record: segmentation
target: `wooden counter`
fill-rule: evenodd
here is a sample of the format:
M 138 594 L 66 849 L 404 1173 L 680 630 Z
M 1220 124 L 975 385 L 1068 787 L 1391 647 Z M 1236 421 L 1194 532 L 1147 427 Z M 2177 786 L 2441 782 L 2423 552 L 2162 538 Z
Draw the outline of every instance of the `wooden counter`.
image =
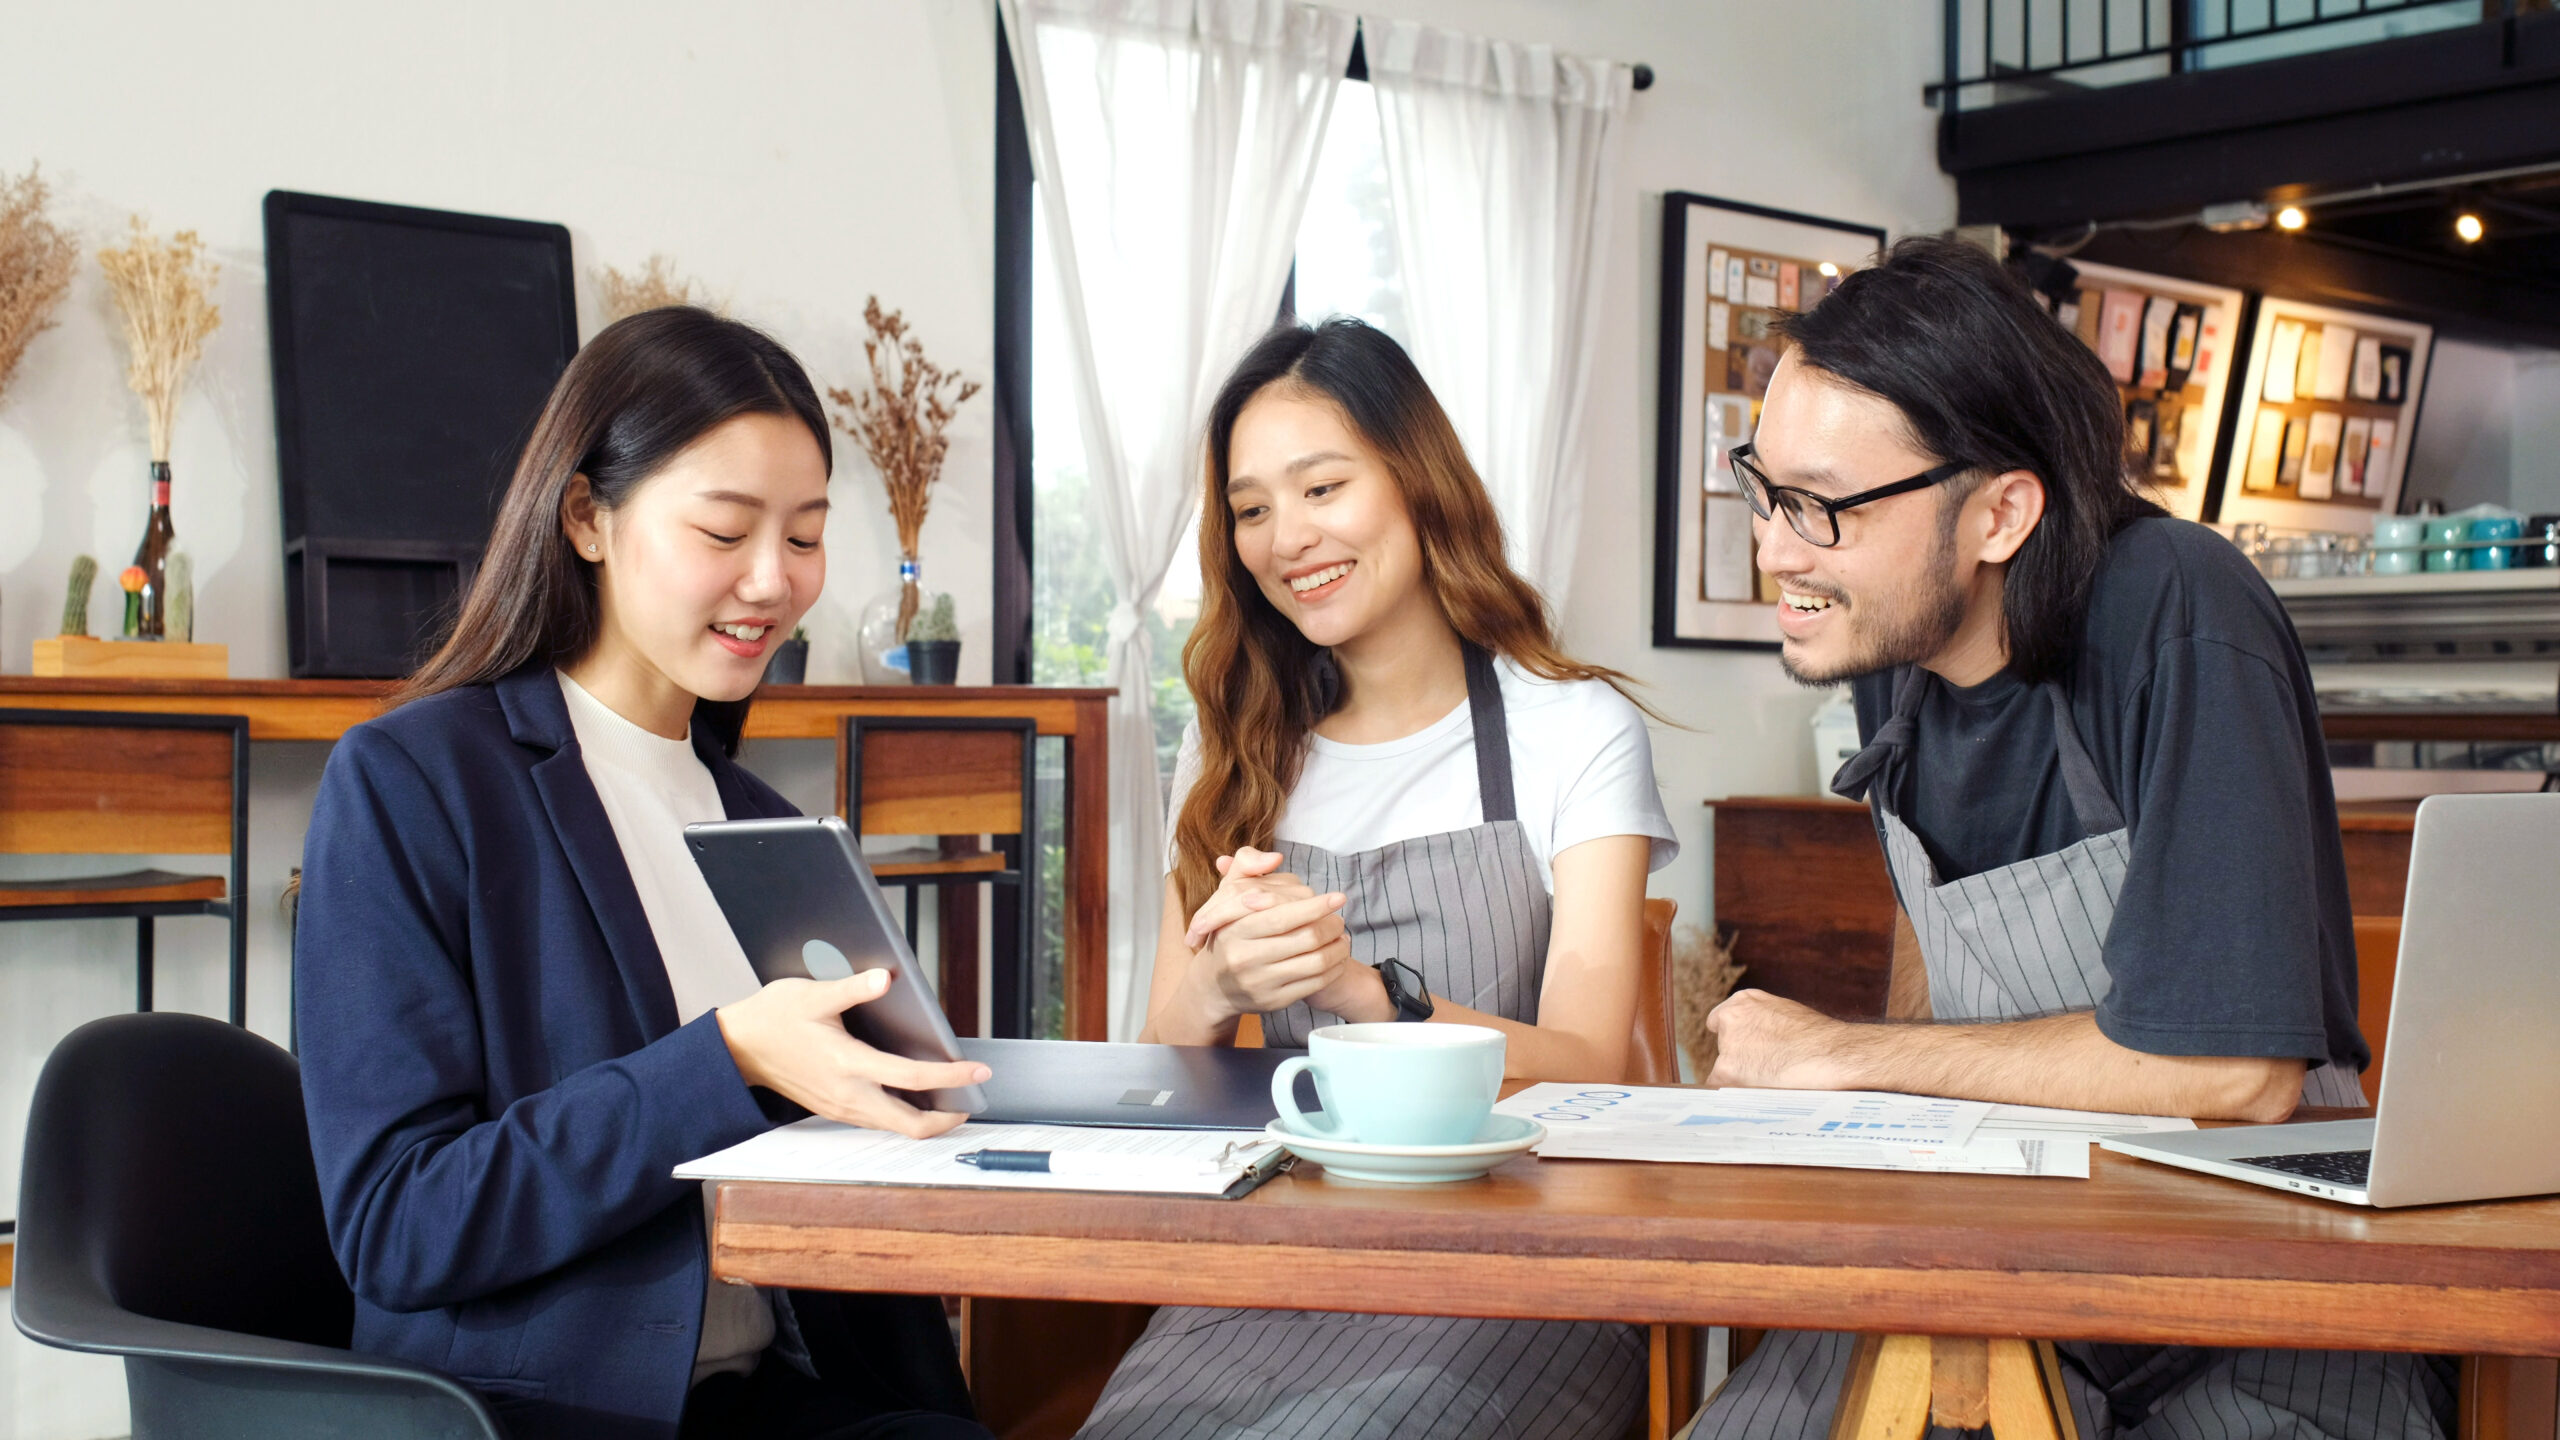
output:
M 834 739 L 840 720 L 852 715 L 1030 718 L 1041 735 L 1064 737 L 1068 770 L 1065 789 L 1065 1024 L 1069 1037 L 1105 1039 L 1108 1017 L 1106 966 L 1109 909 L 1107 700 L 1116 692 L 1101 687 L 771 686 L 758 691 L 745 728 L 747 739 Z M 376 716 L 393 682 L 357 680 L 97 680 L 0 676 L 0 707 L 245 715 L 253 741 L 333 742 L 354 726 Z

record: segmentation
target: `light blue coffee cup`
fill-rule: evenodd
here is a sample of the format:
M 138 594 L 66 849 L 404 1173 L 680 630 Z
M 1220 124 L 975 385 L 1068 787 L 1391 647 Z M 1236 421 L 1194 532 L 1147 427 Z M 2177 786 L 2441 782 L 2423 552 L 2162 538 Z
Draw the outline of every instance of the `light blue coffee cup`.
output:
M 2469 569 L 2466 544 L 2469 537 L 2469 521 L 2460 519 L 2429 518 L 2426 523 L 2424 570 L 2432 572 L 2457 571 Z
M 2521 522 L 2516 516 L 2476 518 L 2469 526 L 2468 538 L 2475 543 L 2470 553 L 2469 568 L 2477 570 L 2501 570 L 2511 568 L 2514 547 L 2502 545 L 2478 545 L 2482 541 L 2514 540 L 2520 537 L 2522 530 Z
M 1501 1031 L 1469 1024 L 1391 1023 L 1339 1024 L 1315 1029 L 1309 1036 L 1309 1055 L 1286 1060 L 1272 1075 L 1272 1100 L 1288 1127 L 1312 1137 L 1378 1145 L 1421 1146 L 1470 1144 L 1481 1134 L 1498 1094 L 1504 1071 L 1505 1037 Z M 1322 1109 L 1321 1119 L 1298 1109 L 1293 1086 L 1300 1071 L 1312 1071 Z
M 2419 571 L 2420 550 L 2425 538 L 2425 519 L 2413 516 L 2385 516 L 2376 518 L 2373 536 L 2373 572 L 2377 574 L 2410 574 Z

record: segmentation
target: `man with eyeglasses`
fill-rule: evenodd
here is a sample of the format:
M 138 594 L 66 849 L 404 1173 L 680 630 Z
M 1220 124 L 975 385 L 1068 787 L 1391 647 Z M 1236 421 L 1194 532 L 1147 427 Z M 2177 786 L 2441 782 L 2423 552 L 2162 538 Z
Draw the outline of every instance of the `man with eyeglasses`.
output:
M 1739 991 L 1714 1012 L 1715 1084 L 1898 1091 L 2106 1111 L 2271 1121 L 2307 1104 L 2364 1105 L 2350 912 L 2336 811 L 2309 670 L 2280 603 L 2236 548 L 2204 527 L 2171 518 L 2135 487 L 2119 393 L 2098 359 L 1984 253 L 1949 240 L 1909 239 L 1782 328 L 1791 345 L 1770 382 L 1754 440 L 1731 457 L 1755 516 L 1759 567 L 1778 583 L 1783 666 L 1804 684 L 1851 684 L 1865 747 L 1833 777 L 1834 790 L 1869 803 L 1900 904 L 1887 1023 L 1841 1021 L 1758 991 Z M 2440 1436 L 2452 1419 L 2452 1367 L 2442 1358 L 2065 1343 L 2065 1381 L 2083 1437 L 2426 1437 Z M 1702 1440 L 1825 1435 L 1852 1345 L 1848 1335 L 1775 1333 L 1738 1369 L 1695 1433 Z

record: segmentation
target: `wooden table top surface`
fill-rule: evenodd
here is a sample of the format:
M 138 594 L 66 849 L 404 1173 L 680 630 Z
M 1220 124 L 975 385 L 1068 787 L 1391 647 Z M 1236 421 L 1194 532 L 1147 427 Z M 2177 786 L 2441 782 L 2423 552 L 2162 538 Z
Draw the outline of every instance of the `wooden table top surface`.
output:
M 1401 1188 L 1332 1181 L 1306 1162 L 1241 1200 L 733 1182 L 721 1188 L 714 1258 L 721 1274 L 774 1283 L 1041 1297 L 1775 1325 L 2199 1343 L 2289 1343 L 2546 1355 L 2560 1353 L 2560 1198 L 2382 1211 L 2327 1202 L 2093 1151 L 2091 1180 L 1519 1158 L 1479 1182 Z

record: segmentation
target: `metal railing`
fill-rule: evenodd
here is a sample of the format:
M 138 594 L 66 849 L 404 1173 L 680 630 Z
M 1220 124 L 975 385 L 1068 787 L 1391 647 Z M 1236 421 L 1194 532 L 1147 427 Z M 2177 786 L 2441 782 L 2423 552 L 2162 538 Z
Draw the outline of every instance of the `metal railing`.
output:
M 2138 81 L 2186 71 L 2232 66 L 2507 18 L 2520 9 L 2520 0 L 1945 0 L 1943 80 L 1924 89 L 1927 101 L 1949 113 Z

